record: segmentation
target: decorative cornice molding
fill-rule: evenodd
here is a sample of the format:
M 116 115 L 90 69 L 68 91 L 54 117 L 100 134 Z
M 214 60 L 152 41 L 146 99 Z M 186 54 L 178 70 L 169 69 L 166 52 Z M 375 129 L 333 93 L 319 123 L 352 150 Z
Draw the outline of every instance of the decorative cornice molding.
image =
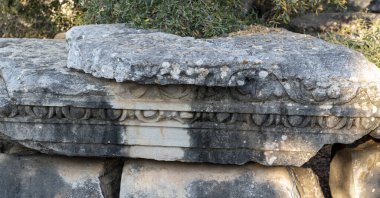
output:
M 0 122 L 2 118 L 14 118 L 12 119 L 28 118 L 38 120 L 58 119 L 67 121 L 84 122 L 91 120 L 96 121 L 106 121 L 110 123 L 123 125 L 127 121 L 138 121 L 142 123 L 158 123 L 164 121 L 175 121 L 181 124 L 190 125 L 200 123 L 210 123 L 232 125 L 244 122 L 247 126 L 269 128 L 273 127 L 296 128 L 314 128 L 340 130 L 366 130 L 371 131 L 377 128 L 380 124 L 380 118 L 372 117 L 349 117 L 327 116 L 307 116 L 289 115 L 267 114 L 256 114 L 212 112 L 167 111 L 156 110 L 118 109 L 96 109 L 72 107 L 68 106 L 64 107 L 23 106 L 19 106 L 6 113 L 4 111 L 0 116 Z

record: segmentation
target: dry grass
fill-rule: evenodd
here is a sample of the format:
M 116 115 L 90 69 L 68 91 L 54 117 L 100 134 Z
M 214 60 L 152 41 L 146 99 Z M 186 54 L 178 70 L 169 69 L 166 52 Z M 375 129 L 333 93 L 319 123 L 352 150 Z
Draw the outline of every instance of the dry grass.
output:
M 261 25 L 251 25 L 239 31 L 228 34 L 228 36 L 236 36 L 249 35 L 262 34 L 274 32 L 281 32 L 282 30 L 283 29 L 277 28 L 269 27 Z
M 358 19 L 353 21 L 348 24 L 342 26 L 339 30 L 332 32 L 324 33 L 318 36 L 323 39 L 337 44 L 341 44 L 358 51 L 364 54 L 368 59 L 374 63 L 380 68 L 380 19 L 373 20 L 371 21 L 362 19 Z

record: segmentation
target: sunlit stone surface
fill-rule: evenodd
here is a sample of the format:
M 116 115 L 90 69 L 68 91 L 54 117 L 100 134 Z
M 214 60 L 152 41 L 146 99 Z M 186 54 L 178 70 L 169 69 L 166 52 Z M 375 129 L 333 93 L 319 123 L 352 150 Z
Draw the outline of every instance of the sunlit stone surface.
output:
M 335 155 L 331 163 L 330 170 L 330 186 L 332 194 L 334 198 L 359 198 L 363 197 L 370 198 L 378 198 L 380 194 L 380 143 L 370 140 L 354 148 L 350 148 L 348 147 L 341 150 Z
M 311 36 L 289 32 L 284 30 L 277 32 L 244 36 L 227 37 L 208 39 L 195 39 L 191 37 L 182 37 L 166 33 L 144 30 L 139 30 L 128 28 L 123 24 L 112 24 L 110 25 L 94 25 L 73 27 L 66 35 L 68 44 L 68 67 L 77 69 L 96 76 L 115 80 L 119 82 L 132 81 L 144 84 L 183 84 L 207 86 L 240 86 L 248 84 L 252 81 L 258 81 L 273 78 L 290 83 L 294 80 L 298 79 L 311 86 L 315 83 L 325 88 L 329 85 L 345 80 L 346 83 L 357 81 L 352 77 L 366 77 L 358 80 L 376 81 L 376 76 L 371 71 L 372 64 L 364 59 L 362 55 L 358 53 L 341 46 L 331 44 Z M 331 89 L 329 96 L 339 97 L 338 88 Z M 315 96 L 323 98 L 323 94 L 318 92 Z

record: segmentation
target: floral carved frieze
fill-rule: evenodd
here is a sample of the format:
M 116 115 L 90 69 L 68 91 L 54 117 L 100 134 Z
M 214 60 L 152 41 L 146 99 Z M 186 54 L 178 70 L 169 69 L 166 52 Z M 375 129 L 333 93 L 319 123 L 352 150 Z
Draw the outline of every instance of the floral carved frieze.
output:
M 164 86 L 146 85 L 135 84 L 131 83 L 121 89 L 124 89 L 115 94 L 122 97 L 127 95 L 127 98 L 161 100 L 199 101 L 212 101 L 233 100 L 241 102 L 257 102 L 280 101 L 288 101 L 301 104 L 310 105 L 341 105 L 353 103 L 369 103 L 380 106 L 380 86 L 374 83 L 368 84 L 353 83 L 349 81 L 337 81 L 326 83 L 297 79 L 279 79 L 273 74 L 268 74 L 265 79 L 251 79 L 245 86 L 229 87 L 205 87 L 186 85 L 168 85 Z M 266 71 L 260 71 L 267 73 Z

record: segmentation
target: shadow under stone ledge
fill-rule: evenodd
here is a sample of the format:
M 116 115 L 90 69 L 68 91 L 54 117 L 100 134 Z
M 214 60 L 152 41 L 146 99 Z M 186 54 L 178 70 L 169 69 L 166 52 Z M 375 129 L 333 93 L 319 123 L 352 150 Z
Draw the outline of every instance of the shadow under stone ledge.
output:
M 321 149 L 320 149 L 318 153 L 307 162 L 301 167 L 307 168 L 311 168 L 318 177 L 321 188 L 325 198 L 332 198 L 332 197 L 329 185 L 329 179 L 331 155 L 332 145 L 326 145 Z

